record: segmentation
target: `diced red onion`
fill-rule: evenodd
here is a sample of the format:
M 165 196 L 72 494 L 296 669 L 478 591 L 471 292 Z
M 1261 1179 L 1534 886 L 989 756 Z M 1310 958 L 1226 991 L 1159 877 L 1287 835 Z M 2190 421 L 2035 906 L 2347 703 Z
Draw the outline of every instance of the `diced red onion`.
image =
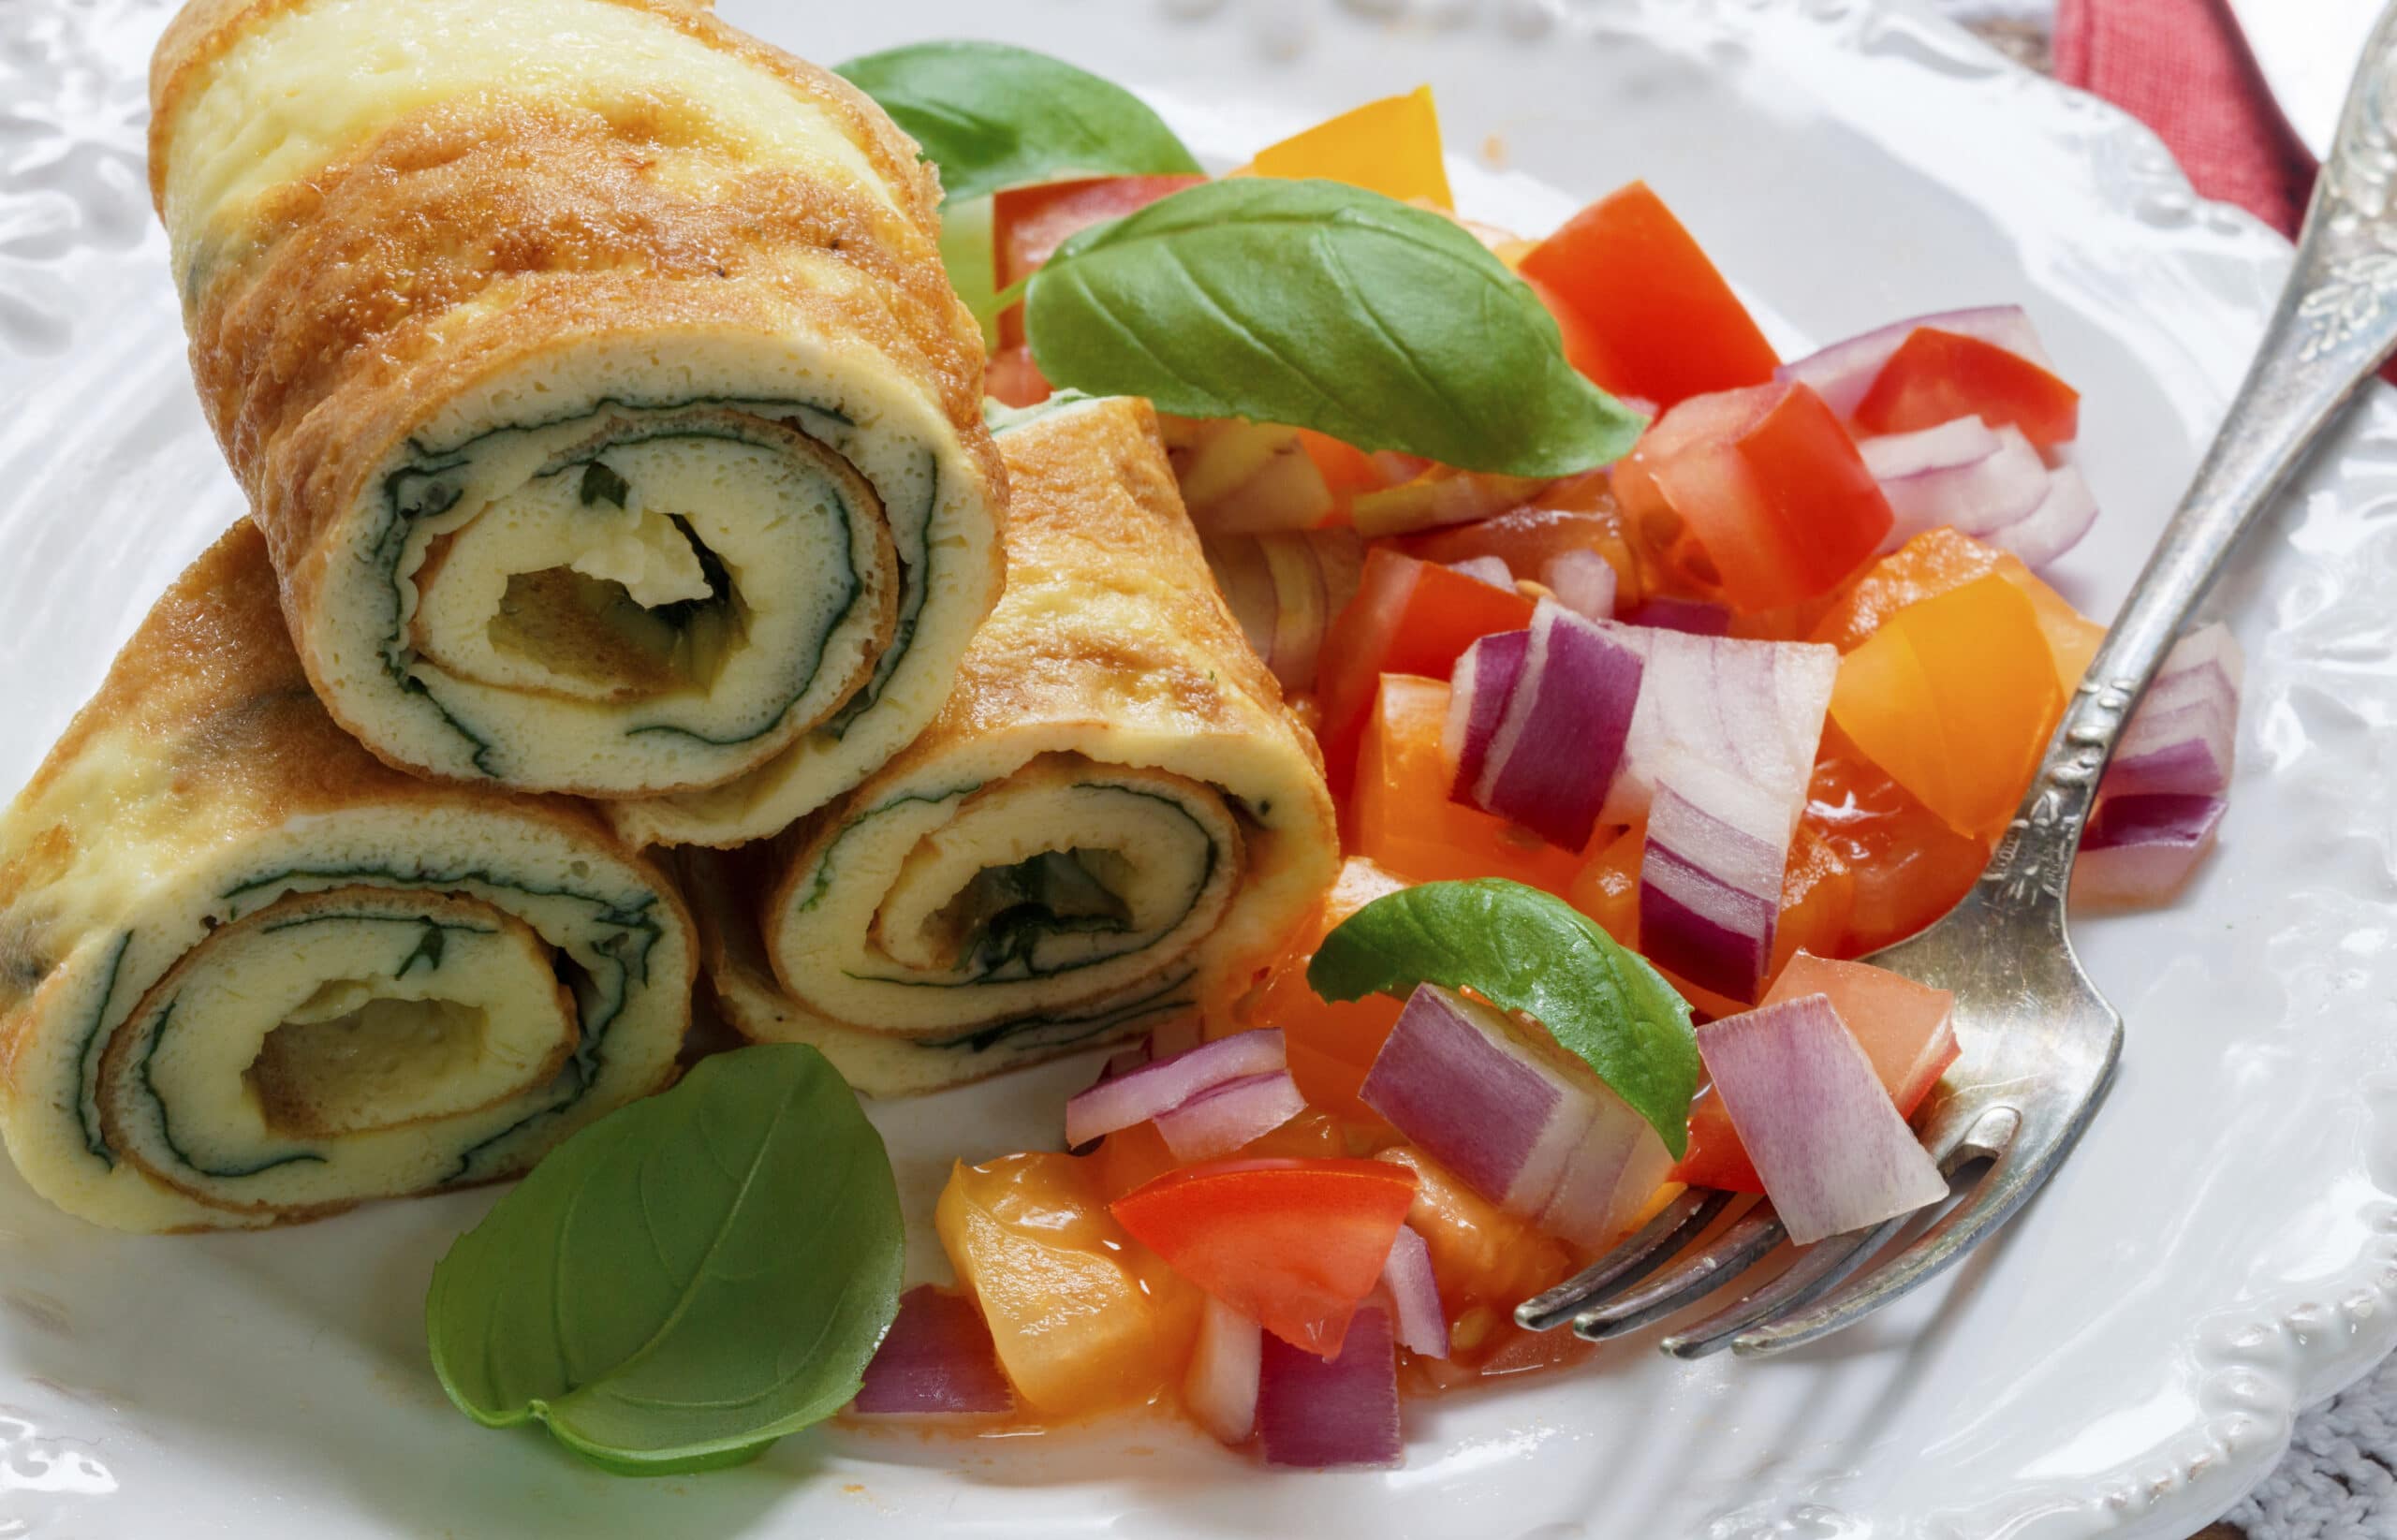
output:
M 1639 893 L 1642 954 L 1697 985 L 1744 1004 L 1757 1000 L 1772 953 L 1789 839 L 1796 820 L 1787 793 L 1778 796 L 1684 752 L 1665 760 L 1650 812 Z
M 1613 564 L 1595 550 L 1569 549 L 1551 556 L 1542 565 L 1538 579 L 1565 608 L 1590 620 L 1605 620 L 1612 617 L 1619 586 L 1619 576 Z
M 2072 879 L 2071 897 L 2078 902 L 2109 905 L 2142 905 L 2172 899 L 2211 849 L 2227 802 L 2215 796 L 2163 793 L 2108 797 L 2101 800 L 2084 833 Z
M 1596 1252 L 1623 1235 L 1669 1172 L 1674 1160 L 1653 1127 L 1610 1091 L 1602 1094 L 1598 1109 L 1580 1144 L 1568 1156 L 1550 1198 L 1532 1221 L 1538 1228 Z
M 1662 768 L 1670 755 L 1681 751 L 1739 776 L 1793 808 L 1793 820 L 1801 813 L 1840 657 L 1828 646 L 1693 636 L 1672 631 L 1615 624 L 1608 633 L 1644 654 L 1648 665 L 1618 771 L 1598 819 L 1609 825 L 1628 825 L 1645 818 Z
M 2044 568 L 2077 546 L 2094 525 L 2099 511 L 2094 494 L 2081 472 L 2074 465 L 2062 465 L 2047 472 L 2047 488 L 2039 502 L 2022 519 L 1991 531 L 1983 536 L 1990 545 L 2013 553 L 2034 571 Z
M 1403 1459 L 1404 1441 L 1400 1427 L 1394 1337 L 1389 1313 L 1371 1301 L 1357 1310 L 1338 1355 L 1328 1360 L 1266 1333 L 1262 1338 L 1257 1422 L 1265 1459 L 1272 1464 L 1294 1468 L 1393 1467 Z
M 1642 628 L 1666 630 L 1703 637 L 1720 637 L 1728 634 L 1731 617 L 1728 607 L 1701 601 L 1652 597 L 1622 619 L 1625 623 Z
M 1670 1163 L 1660 1137 L 1617 1096 L 1578 1063 L 1568 1068 L 1560 1050 L 1527 1040 L 1539 1028 L 1524 1026 L 1490 1005 L 1427 983 L 1415 990 L 1369 1070 L 1359 1095 L 1404 1136 L 1473 1189 L 1515 1215 L 1584 1245 L 1602 1245 L 1640 1204 L 1663 1171 Z
M 1184 1405 L 1200 1426 L 1228 1446 L 1245 1443 L 1255 1431 L 1259 1393 L 1262 1330 L 1258 1324 L 1212 1297 L 1207 1296 L 1184 1386 Z
M 1185 1164 L 1222 1157 L 1289 1121 L 1306 1108 L 1305 1101 L 1287 1070 L 1277 1070 L 1228 1081 L 1193 1096 L 1155 1118 L 1156 1128 L 1175 1159 Z
M 1482 555 L 1449 564 L 1452 570 L 1496 587 L 1512 591 L 1515 585 L 1514 575 L 1506 561 L 1494 555 Z
M 1279 1029 L 1262 1029 L 1229 1035 L 1140 1066 L 1081 1093 L 1066 1104 L 1066 1138 L 1071 1146 L 1156 1118 L 1227 1082 L 1287 1068 L 1284 1038 Z
M 1004 1414 L 1014 1410 L 1014 1394 L 999 1364 L 987 1324 L 972 1298 L 920 1284 L 901 1296 L 897 1315 L 867 1367 L 851 1411 L 863 1415 L 943 1415 Z
M 1875 480 L 1884 483 L 1910 480 L 1933 472 L 1950 471 L 1978 464 L 1998 452 L 2001 440 L 1978 417 L 1963 417 L 1928 429 L 1866 438 L 1858 445 L 1860 454 Z
M 1639 653 L 1616 641 L 1603 626 L 1547 600 L 1537 609 L 1522 669 L 1468 794 L 1472 803 L 1524 826 L 1556 845 L 1578 851 L 1589 841 L 1621 756 L 1639 697 L 1644 665 Z
M 2228 788 L 2234 761 L 2239 693 L 2243 675 L 2243 659 L 2235 639 L 2221 623 L 2212 623 L 2184 637 L 2168 655 L 2128 725 L 2101 786 L 2109 797 L 2169 794 L 2221 795 Z
M 1526 659 L 1531 638 L 1530 631 L 1485 635 L 1467 647 L 1452 674 L 1449 707 L 1443 729 L 1443 754 L 1454 768 L 1450 788 L 1451 799 L 1465 799 L 1482 773 L 1489 745 L 1495 734 Z
M 1978 539 L 1991 539 L 2030 519 L 2039 508 L 2051 491 L 2051 475 L 2037 450 L 2019 430 L 2010 425 L 1992 433 L 1985 429 L 1990 451 L 1978 458 L 1879 480 L 1893 512 L 1893 523 L 1882 549 L 1890 550 L 1930 529 L 1946 525 Z M 1923 433 L 1936 435 L 1957 426 L 1951 423 Z M 1885 440 L 1866 440 L 1866 449 Z
M 1326 529 L 1210 536 L 1202 544 L 1210 566 L 1235 619 L 1255 651 L 1287 690 L 1313 689 L 1323 638 L 1331 619 L 1355 596 L 1361 579 L 1362 542 L 1352 529 Z
M 1141 1040 L 1112 1054 L 1105 1061 L 1093 1086 L 1102 1085 L 1151 1061 L 1153 1038 L 1144 1036 Z M 1095 1138 L 1078 1143 L 1068 1143 L 1068 1152 L 1079 1155 L 1088 1154 L 1097 1148 L 1099 1140 Z
M 2049 370 L 2052 366 L 2027 315 L 2019 306 L 2007 305 L 1946 312 L 1903 320 L 1837 344 L 1777 368 L 1775 379 L 1806 383 L 1843 418 L 1851 417 L 1891 356 L 1915 330 L 1926 327 L 1977 338 L 1996 345 Z
M 1945 1198 L 1948 1186 L 1894 1105 L 1868 1057 L 1824 994 L 1813 994 L 1717 1020 L 1698 1029 L 1700 1058 L 1792 1241 L 1801 1245 L 1877 1224 Z
M 1448 1329 L 1427 1244 L 1419 1231 L 1402 1224 L 1384 1269 L 1383 1283 L 1392 1301 L 1396 1341 L 1409 1351 L 1424 1357 L 1447 1358 L 1450 1350 Z

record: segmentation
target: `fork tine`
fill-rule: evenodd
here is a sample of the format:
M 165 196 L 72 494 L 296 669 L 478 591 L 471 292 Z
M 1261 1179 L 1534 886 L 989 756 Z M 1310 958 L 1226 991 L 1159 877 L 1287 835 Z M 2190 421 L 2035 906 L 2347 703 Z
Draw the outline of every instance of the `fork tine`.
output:
M 1575 1334 L 1590 1341 L 1603 1341 L 1633 1331 L 1692 1302 L 1755 1264 L 1783 1240 L 1787 1231 L 1768 1202 L 1760 1202 L 1721 1233 L 1710 1246 L 1681 1260 L 1676 1266 L 1641 1287 L 1618 1296 L 1576 1316 L 1572 1324 Z
M 1713 1221 L 1734 1198 L 1731 1193 L 1692 1187 L 1673 1198 L 1639 1231 L 1577 1275 L 1516 1307 L 1515 1321 L 1527 1330 L 1545 1331 L 1562 1324 L 1590 1306 L 1628 1289 L 1669 1260 L 1681 1245 Z
M 1905 1225 L 1908 1216 L 1900 1216 L 1880 1225 L 1848 1235 L 1830 1237 L 1805 1249 L 1787 1270 L 1728 1306 L 1663 1340 L 1658 1346 L 1667 1353 L 1688 1360 L 1703 1357 L 1725 1347 L 1742 1331 L 1822 1294 L 1861 1265 Z
M 1786 1314 L 1743 1332 L 1732 1341 L 1734 1352 L 1743 1357 L 1766 1356 L 1796 1348 L 1848 1327 L 1924 1283 L 1957 1261 L 2011 1217 L 2062 1163 L 2080 1132 L 2077 1125 L 2060 1137 L 2044 1140 L 2036 1149 L 2018 1142 L 1999 1152 L 1970 1194 L 1896 1256 L 1844 1283 L 1793 1314 Z

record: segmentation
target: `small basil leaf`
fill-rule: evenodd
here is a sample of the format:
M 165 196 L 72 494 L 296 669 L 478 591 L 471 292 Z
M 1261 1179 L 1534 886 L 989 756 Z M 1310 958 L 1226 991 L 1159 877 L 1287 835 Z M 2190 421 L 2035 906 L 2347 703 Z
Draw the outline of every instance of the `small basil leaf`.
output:
M 1154 112 L 1127 90 L 1053 57 L 1003 44 L 970 41 L 937 41 L 897 48 L 850 60 L 836 70 L 875 100 L 939 168 L 947 199 L 960 201 L 1069 173 L 1124 175 L 1198 171 L 1196 158 Z
M 501 1428 L 538 1417 L 566 1446 L 619 1474 L 669 1474 L 737 1463 L 846 1405 L 895 1313 L 903 1256 L 902 1217 L 888 1154 L 848 1087 L 814 1049 L 774 1044 L 702 1060 L 674 1090 L 619 1109 L 566 1140 L 452 1247 L 434 1271 L 426 1309 L 433 1364 L 452 1401 L 478 1422 Z
M 1614 942 L 1602 929 L 1561 900 L 1521 884 L 1493 878 L 1426 884 L 1387 895 L 1361 907 L 1330 933 L 1308 966 L 1308 983 L 1326 1001 L 1351 1001 L 1375 992 L 1404 999 L 1423 982 L 1474 990 L 1504 1009 L 1527 1011 L 1655 1129 L 1676 1159 L 1686 1151 L 1688 1111 L 1701 1071 L 1688 1005 L 1643 959 Z
M 1096 394 L 1148 395 L 1160 411 L 1198 418 L 1241 418 L 1315 429 L 1366 449 L 1396 449 L 1463 468 L 1530 477 L 1562 476 L 1612 461 L 1630 448 L 1645 420 L 1591 384 L 1566 360 L 1557 326 L 1533 292 L 1458 224 L 1373 192 L 1329 182 L 1237 178 L 1189 188 L 1067 241 L 1028 285 L 1026 324 L 1036 360 L 1049 380 Z

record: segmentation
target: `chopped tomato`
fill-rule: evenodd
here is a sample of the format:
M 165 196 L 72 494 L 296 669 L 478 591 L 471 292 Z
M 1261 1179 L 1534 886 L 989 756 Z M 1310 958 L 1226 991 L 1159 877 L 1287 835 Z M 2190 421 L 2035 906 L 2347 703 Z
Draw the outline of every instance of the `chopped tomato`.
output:
M 1027 345 L 1019 345 L 997 350 L 991 355 L 986 367 L 984 388 L 987 394 L 1012 407 L 1024 407 L 1048 400 L 1054 390 L 1039 370 Z
M 1310 1105 L 1364 1123 L 1379 1122 L 1378 1116 L 1356 1098 L 1358 1091 L 1403 1007 L 1403 1002 L 1377 993 L 1351 1002 L 1325 1002 L 1306 981 L 1306 967 L 1329 932 L 1366 902 L 1411 885 L 1363 856 L 1350 856 L 1313 920 L 1293 935 L 1290 946 L 1271 969 L 1263 985 L 1243 1004 L 1241 1015 L 1245 1025 L 1279 1029 L 1284 1034 L 1289 1072 Z
M 1952 907 L 1976 883 L 1990 853 L 1989 842 L 1958 833 L 1852 744 L 1836 726 L 1827 724 L 1801 827 L 1801 836 L 1811 834 L 1842 858 L 1850 873 L 1851 901 L 1846 938 L 1835 950 L 1849 957 L 1865 954 L 1916 933 Z
M 1452 1321 L 1480 1304 L 1506 1311 L 1559 1282 L 1573 1270 L 1572 1256 L 1564 1244 L 1489 1202 L 1419 1151 L 1404 1146 L 1385 1151 L 1375 1158 L 1412 1170 L 1416 1178 L 1414 1199 L 1405 1220 L 1426 1241 L 1443 1307 Z
M 1867 1055 L 1903 1117 L 1910 1117 L 1959 1052 L 1951 1025 L 1952 995 L 1870 965 L 1800 953 L 1791 958 L 1762 1003 L 1772 1005 L 1816 993 L 1825 994 Z M 1689 1151 L 1670 1175 L 1673 1181 L 1741 1192 L 1764 1191 L 1720 1098 L 1708 1091 L 1692 1106 Z
M 1773 953 L 1768 973 L 1779 971 L 1801 952 L 1833 956 L 1839 951 L 1851 920 L 1856 892 L 1856 875 L 1844 855 L 1816 831 L 1801 827 L 1795 834 L 1786 861 Z
M 1638 944 L 1640 883 L 1644 856 L 1645 825 L 1634 825 L 1599 848 L 1599 853 L 1578 873 L 1566 896 L 1571 904 L 1601 927 L 1617 944 L 1636 950 Z
M 1381 1161 L 1276 1159 L 1213 1162 L 1170 1172 L 1112 1204 L 1112 1212 L 1130 1235 L 1161 1255 L 1178 1273 L 1292 1345 L 1328 1357 L 1336 1355 L 1356 1307 L 1377 1284 L 1397 1232 L 1415 1198 L 1413 1173 Z
M 1994 574 L 2013 583 L 2031 601 L 2054 664 L 2059 683 L 2067 693 L 2077 686 L 2105 631 L 2081 614 L 2015 556 L 1943 525 L 1917 535 L 1898 550 L 1880 559 L 1846 590 L 1812 627 L 1807 638 L 1849 653 L 1868 639 L 1889 618 L 1905 607 Z
M 1583 372 L 1603 388 L 1671 406 L 1692 396 L 1766 383 L 1779 361 L 1759 328 L 1689 232 L 1645 183 L 1634 182 L 1582 210 L 1523 258 L 1520 271 L 1537 285 L 1544 301 L 1567 306 L 1581 321 L 1587 348 L 1600 362 Z
M 1435 106 L 1428 84 L 1406 94 L 1369 102 L 1259 151 L 1246 169 L 1250 174 L 1281 179 L 1326 179 L 1378 192 L 1401 201 L 1417 202 L 1443 212 L 1453 211 Z
M 1180 1165 L 1153 1122 L 1143 1122 L 1105 1136 L 1086 1159 L 1101 1200 L 1110 1203 Z
M 1369 550 L 1357 595 L 1334 621 L 1327 633 L 1316 686 L 1323 715 L 1319 737 L 1335 796 L 1347 789 L 1382 673 L 1390 672 L 1448 678 L 1463 650 L 1481 635 L 1529 628 L 1534 608 L 1531 600 L 1474 578 L 1385 549 Z
M 1536 494 L 1527 504 L 1478 521 L 1404 536 L 1397 548 L 1422 560 L 1447 565 L 1488 555 L 1501 558 L 1517 577 L 1539 581 L 1550 560 L 1567 551 L 1591 551 L 1604 557 L 1616 569 L 1618 614 L 1636 607 L 1640 595 L 1640 568 L 1607 473 L 1603 469 L 1553 484 Z
M 1130 1238 L 1102 1200 L 1087 1162 L 1058 1152 L 1007 1156 L 980 1166 L 956 1165 L 935 1209 L 935 1229 L 958 1277 L 978 1298 L 1003 1368 L 1023 1401 L 1043 1414 L 1064 1416 L 1144 1400 L 1180 1374 L 1203 1303 L 1197 1291 Z
M 1440 740 L 1451 693 L 1447 682 L 1401 674 L 1384 675 L 1347 809 L 1351 849 L 1399 875 L 1420 882 L 1503 876 L 1563 896 L 1583 863 L 1581 854 L 1555 846 L 1504 818 L 1450 799 L 1451 768 L 1441 751 Z
M 1890 505 L 1845 429 L 1811 387 L 1788 382 L 1691 398 L 1668 412 L 1643 437 L 1615 475 L 1615 491 L 1646 541 L 1669 552 L 1683 531 L 1703 550 L 1704 565 L 1684 563 L 1695 584 L 1714 581 L 1733 607 L 1749 611 L 1772 610 L 1829 594 L 1870 559 L 1894 521 Z
M 1558 326 L 1564 355 L 1576 371 L 1595 382 L 1602 382 L 1612 369 L 1602 332 L 1556 289 L 1530 273 L 1518 272 Z M 1511 265 L 1521 267 L 1522 257 Z
M 1993 343 L 1933 328 L 1918 328 L 1898 346 L 1855 410 L 1855 420 L 1864 432 L 1881 435 L 1930 429 L 1963 417 L 1978 417 L 1992 427 L 2015 426 L 2034 444 L 2045 447 L 2069 442 L 2077 435 L 2079 393 L 2046 369 Z
M 1959 832 L 1985 840 L 1994 836 L 2012 815 L 2063 710 L 2064 698 L 2036 609 L 2020 588 L 1993 575 L 1896 611 L 1866 642 L 1842 657 L 1830 713 L 1850 741 Z
M 1121 217 L 1208 179 L 1195 173 L 1094 178 L 1050 183 L 1003 190 L 994 196 L 993 207 L 994 277 L 1000 292 L 1033 274 L 1068 238 L 1093 226 Z M 1022 306 L 1011 305 L 999 318 L 1002 346 L 1023 344 Z
M 1377 490 L 1388 483 L 1374 457 L 1343 441 L 1313 430 L 1295 429 L 1301 446 L 1310 457 L 1336 502 L 1335 521 L 1345 514 L 1347 501 L 1359 492 Z

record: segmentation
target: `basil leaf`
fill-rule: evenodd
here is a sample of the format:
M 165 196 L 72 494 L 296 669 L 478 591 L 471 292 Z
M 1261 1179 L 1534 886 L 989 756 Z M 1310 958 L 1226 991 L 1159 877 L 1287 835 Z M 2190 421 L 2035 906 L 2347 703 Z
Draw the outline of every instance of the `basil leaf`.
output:
M 1676 1159 L 1686 1151 L 1688 1110 L 1699 1080 L 1700 1063 L 1688 1005 L 1643 959 L 1614 942 L 1601 928 L 1556 897 L 1511 881 L 1491 878 L 1426 884 L 1387 895 L 1361 907 L 1330 933 L 1308 966 L 1307 982 L 1326 1001 L 1350 1001 L 1376 991 L 1404 999 L 1423 982 L 1473 990 L 1503 1008 L 1528 1012 L 1655 1129 Z
M 874 98 L 939 168 L 947 198 L 958 201 L 1072 172 L 1090 176 L 1199 171 L 1196 159 L 1154 110 L 1122 87 L 1052 57 L 1004 44 L 970 41 L 936 41 L 898 48 L 849 60 L 835 70 Z
M 1198 418 L 1239 418 L 1311 428 L 1367 449 L 1397 449 L 1459 467 L 1528 477 L 1558 477 L 1615 460 L 1631 447 L 1645 420 L 1591 384 L 1566 360 L 1557 326 L 1534 293 L 1458 224 L 1373 192 L 1329 182 L 1237 178 L 1186 189 L 1067 241 L 1028 285 L 1026 324 L 1036 360 L 1049 380 L 1096 394 L 1148 395 L 1160 411 Z
M 619 1474 L 668 1474 L 735 1464 L 846 1405 L 895 1313 L 903 1257 L 902 1216 L 888 1154 L 848 1087 L 816 1050 L 794 1044 L 749 1048 L 701 1061 L 674 1090 L 619 1109 L 566 1140 L 453 1246 L 434 1272 L 426 1313 L 434 1366 L 451 1401 L 476 1420 L 498 1428 L 538 1417 L 565 1445 Z

